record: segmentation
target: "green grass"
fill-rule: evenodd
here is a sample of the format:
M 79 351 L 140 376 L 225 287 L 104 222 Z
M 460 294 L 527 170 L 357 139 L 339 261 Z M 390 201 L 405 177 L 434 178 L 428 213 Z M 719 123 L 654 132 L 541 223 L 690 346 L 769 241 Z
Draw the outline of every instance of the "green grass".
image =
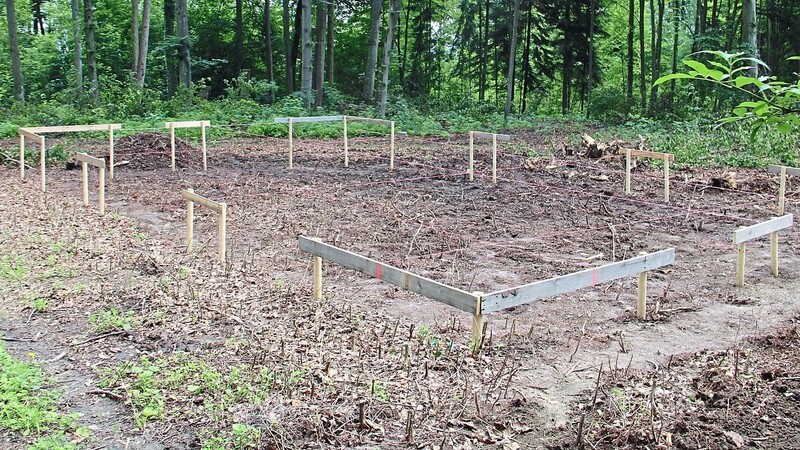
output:
M 89 323 L 93 325 L 92 333 L 101 333 L 119 331 L 127 331 L 133 329 L 135 325 L 135 316 L 133 311 L 121 312 L 115 308 L 94 313 L 89 316 Z

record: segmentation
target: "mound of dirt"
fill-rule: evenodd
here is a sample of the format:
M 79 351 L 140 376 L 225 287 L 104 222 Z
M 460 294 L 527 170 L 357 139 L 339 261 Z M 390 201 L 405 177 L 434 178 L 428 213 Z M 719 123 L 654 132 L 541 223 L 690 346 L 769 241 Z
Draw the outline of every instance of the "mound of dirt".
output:
M 124 163 L 130 168 L 140 170 L 151 170 L 167 168 L 171 167 L 171 149 L 169 135 L 154 133 L 138 133 L 120 138 L 115 144 L 114 152 L 116 165 Z M 194 166 L 202 162 L 201 150 L 181 139 L 175 138 L 175 147 L 176 167 Z

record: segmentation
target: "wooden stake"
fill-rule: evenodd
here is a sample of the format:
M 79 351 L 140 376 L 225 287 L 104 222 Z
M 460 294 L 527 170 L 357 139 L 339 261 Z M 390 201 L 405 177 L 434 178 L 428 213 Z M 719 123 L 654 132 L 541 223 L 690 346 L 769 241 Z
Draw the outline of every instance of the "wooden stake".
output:
M 395 147 L 395 123 L 396 122 L 392 121 L 390 127 L 390 156 L 389 171 L 394 171 Z
M 743 243 L 738 244 L 737 264 L 736 275 L 736 286 L 740 287 L 744 286 L 745 270 L 746 242 L 741 242 Z
M 481 305 L 483 292 L 476 291 L 472 293 L 477 296 L 476 307 L 476 312 L 473 316 L 472 327 L 472 343 L 475 347 L 476 352 L 478 350 L 477 346 L 479 345 L 482 340 L 485 321 L 483 314 L 481 313 L 482 309 Z
M 316 300 L 322 300 L 322 258 L 318 256 L 313 256 L 312 264 L 313 278 L 313 298 Z M 313 238 L 312 240 L 318 242 L 322 242 L 321 238 Z
M 669 202 L 670 192 L 670 165 L 668 157 L 665 156 L 664 161 L 663 159 L 664 165 L 664 198 L 665 202 Z
M 46 192 L 46 169 L 45 164 L 46 152 L 45 139 L 43 136 L 40 145 L 40 164 L 41 184 L 41 188 L 42 192 Z
M 105 210 L 105 168 L 100 166 L 99 171 L 99 206 L 100 214 L 104 216 Z
M 492 140 L 492 150 L 493 154 L 492 159 L 492 172 L 493 184 L 497 185 L 497 135 L 493 133 Z
M 774 276 L 778 276 L 778 231 L 770 233 L 770 238 L 771 260 L 771 271 Z
M 783 216 L 785 212 L 785 198 L 786 178 L 787 174 L 786 173 L 786 166 L 781 166 L 780 179 L 779 193 L 778 214 Z
M 82 180 L 83 202 L 84 207 L 88 207 L 89 203 L 89 198 L 88 191 L 89 193 L 88 180 L 88 163 L 81 161 L 82 173 Z
M 187 253 L 191 253 L 193 249 L 193 232 L 194 210 L 194 202 L 190 200 L 187 200 Z M 194 193 L 193 189 L 187 189 L 188 192 Z
M 220 203 L 219 224 L 219 241 L 218 245 L 219 249 L 219 257 L 220 261 L 224 262 L 226 258 L 226 233 L 227 211 L 227 203 Z
M 647 283 L 647 272 L 641 272 L 638 276 L 638 297 L 637 312 L 637 316 L 639 320 L 645 320 L 646 316 Z
M 626 151 L 626 164 L 625 187 L 625 193 L 630 195 L 631 191 L 631 149 L 627 148 Z
M 171 170 L 174 172 L 176 169 L 176 160 L 175 137 L 175 127 L 171 123 L 170 128 L 170 137 L 171 159 Z
M 468 164 L 468 168 L 469 180 L 472 181 L 474 180 L 474 132 L 470 130 L 469 135 L 469 147 Z
M 288 130 L 289 152 L 288 156 L 289 162 L 288 167 L 290 170 L 293 169 L 293 128 L 292 119 L 290 116 L 288 119 Z
M 206 128 L 206 123 L 202 121 L 201 130 L 201 141 L 202 149 L 203 171 L 207 173 L 207 151 Z
M 24 180 L 25 176 L 25 156 L 24 158 L 25 150 L 25 135 L 20 134 L 19 138 L 20 146 L 19 162 L 20 168 L 20 179 Z
M 347 117 L 343 115 L 343 125 L 344 147 L 344 166 L 347 167 L 349 166 L 349 157 L 348 150 L 349 152 L 348 140 Z
M 109 136 L 109 178 L 112 179 L 114 178 L 114 135 L 113 126 L 109 124 L 108 128 Z

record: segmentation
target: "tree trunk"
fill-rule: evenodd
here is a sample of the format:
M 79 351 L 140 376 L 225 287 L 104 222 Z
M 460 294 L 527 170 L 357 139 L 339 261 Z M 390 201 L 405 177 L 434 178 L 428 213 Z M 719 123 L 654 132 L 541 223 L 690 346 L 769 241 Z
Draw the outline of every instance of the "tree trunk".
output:
M 178 54 L 178 63 L 179 83 L 184 88 L 189 88 L 191 83 L 191 61 L 189 35 L 188 8 L 187 0 L 176 0 L 177 31 L 180 42 Z
M 373 101 L 376 68 L 379 40 L 379 35 L 383 3 L 383 0 L 373 0 L 371 11 L 371 28 L 369 38 L 367 59 L 366 63 L 364 83 L 362 91 L 362 97 L 367 102 Z
M 146 72 L 149 40 L 151 8 L 151 0 L 144 0 L 141 25 L 140 48 L 138 53 L 139 59 L 136 71 L 136 79 L 139 87 L 141 90 L 144 86 Z
M 329 0 L 327 7 L 327 56 L 328 60 L 327 65 L 327 79 L 329 83 L 332 83 L 334 79 L 334 53 L 335 13 L 333 0 Z
M 317 6 L 316 29 L 316 44 L 313 88 L 315 91 L 315 96 L 314 107 L 316 108 L 322 105 L 324 94 L 325 56 L 325 46 L 327 9 L 324 3 L 320 2 Z
M 302 36 L 301 77 L 301 91 L 303 99 L 303 103 L 306 108 L 310 108 L 311 102 L 312 76 L 312 56 L 313 50 L 311 16 L 311 0 L 302 0 L 302 22 L 301 20 Z
M 672 62 L 671 73 L 677 73 L 678 61 L 679 39 L 681 12 L 681 0 L 674 0 L 673 5 L 673 31 L 672 54 Z M 672 80 L 670 84 L 669 103 L 674 112 L 674 101 L 676 86 L 676 80 Z
M 267 68 L 268 75 L 268 79 L 271 84 L 274 84 L 273 57 L 272 51 L 271 18 L 271 7 L 270 0 L 264 0 L 264 7 L 262 33 L 265 42 L 264 61 Z M 275 103 L 275 88 L 270 88 L 270 103 Z
M 22 69 L 18 42 L 16 13 L 14 0 L 6 0 L 6 11 L 8 30 L 9 43 L 11 58 L 12 75 L 14 86 L 14 99 L 18 102 L 24 104 L 25 98 Z
M 292 50 L 292 42 L 290 39 L 290 0 L 283 0 L 283 13 L 282 17 L 283 25 L 284 52 L 286 71 L 286 76 L 287 92 L 290 94 L 294 92 L 294 68 Z
M 519 23 L 519 0 L 514 0 L 512 25 L 511 34 L 511 41 L 509 53 L 508 72 L 507 80 L 506 101 L 504 116 L 506 119 L 510 114 L 512 105 L 514 98 L 515 65 L 516 61 L 517 39 L 518 34 L 517 31 Z
M 165 48 L 165 70 L 168 98 L 173 98 L 177 89 L 176 76 L 177 70 L 175 52 L 173 45 L 175 34 L 175 0 L 164 0 L 164 30 L 165 40 L 168 44 Z
M 647 110 L 646 67 L 645 54 L 644 16 L 645 4 L 645 0 L 639 0 L 639 47 L 640 79 L 641 113 L 645 114 Z
M 243 26 L 243 0 L 235 0 L 235 37 L 234 60 L 234 72 L 236 77 L 240 76 L 243 66 L 244 53 L 243 46 L 244 35 Z
M 99 105 L 99 85 L 96 60 L 96 48 L 94 32 L 95 32 L 95 25 L 93 15 L 93 7 L 92 0 L 84 0 L 84 11 L 85 33 L 87 55 L 86 56 L 87 67 L 90 80 L 90 95 L 95 105 Z
M 742 15 L 742 44 L 747 54 L 752 57 L 757 58 L 759 57 L 757 38 L 757 31 L 756 0 L 743 0 Z M 752 64 L 752 68 L 749 70 L 750 76 L 757 77 L 758 73 L 758 69 L 757 64 Z
M 297 68 L 296 66 L 298 57 L 301 52 L 300 46 L 302 37 L 302 25 L 304 4 L 303 0 L 297 0 L 297 5 L 295 15 L 292 43 L 291 57 L 292 73 L 297 74 Z M 301 68 L 301 79 L 302 77 L 302 66 Z
M 568 37 L 567 29 L 566 29 L 571 22 L 571 14 L 570 9 L 571 3 L 567 2 L 565 6 L 563 24 L 565 37 L 562 46 L 562 98 L 561 100 L 562 114 L 568 113 L 570 109 L 571 91 L 573 63 L 571 56 L 572 54 Z
M 82 53 L 82 44 L 80 10 L 79 0 L 70 0 L 71 8 L 73 40 L 73 57 L 75 73 L 76 91 L 77 98 L 81 98 L 83 94 L 83 76 Z
M 627 68 L 626 91 L 627 100 L 632 100 L 633 96 L 634 61 L 634 37 L 635 23 L 634 19 L 635 15 L 635 4 L 634 0 L 629 0 L 628 22 L 627 45 Z
M 131 27 L 132 47 L 132 64 L 131 69 L 134 74 L 137 72 L 139 60 L 140 41 L 139 28 L 139 0 L 132 0 L 131 2 L 132 10 L 131 8 L 132 13 L 131 17 L 132 21 Z
M 663 38 L 663 20 L 665 5 L 665 0 L 658 0 L 658 12 L 657 21 L 653 19 L 656 23 L 650 34 L 654 36 L 653 42 L 654 46 L 651 50 L 652 66 L 651 83 L 654 83 L 660 76 L 661 59 Z M 658 87 L 654 85 L 650 92 L 650 115 L 654 116 L 656 112 L 657 103 Z M 651 9 L 653 3 L 657 0 L 651 0 Z
M 531 75 L 531 65 L 529 60 L 530 56 L 531 40 L 532 12 L 531 14 L 532 2 L 529 0 L 527 7 L 526 39 L 525 46 L 522 57 L 523 69 L 523 82 L 520 105 L 520 115 L 525 113 L 527 106 L 527 99 L 529 88 L 529 82 Z
M 391 58 L 392 50 L 395 38 L 395 30 L 398 24 L 401 5 L 401 0 L 391 0 L 389 14 L 389 23 L 384 48 L 382 74 L 381 89 L 379 103 L 379 116 L 385 119 L 388 99 L 389 76 L 391 69 Z
M 400 84 L 405 88 L 405 75 L 408 51 L 410 18 L 410 12 L 412 9 L 412 0 L 408 0 L 407 6 L 405 10 L 404 19 L 403 44 L 403 48 L 400 56 L 399 79 Z
M 595 0 L 591 0 L 590 5 L 589 43 L 587 67 L 586 98 L 586 117 L 588 118 L 590 114 L 591 97 L 593 88 L 594 74 L 594 37 L 595 31 L 596 9 L 597 9 Z

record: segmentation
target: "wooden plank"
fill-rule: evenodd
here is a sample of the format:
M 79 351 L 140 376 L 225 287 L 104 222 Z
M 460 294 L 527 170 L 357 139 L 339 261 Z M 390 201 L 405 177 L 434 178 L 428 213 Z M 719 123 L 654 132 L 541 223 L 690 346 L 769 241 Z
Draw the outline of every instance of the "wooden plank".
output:
M 673 154 L 657 152 L 638 150 L 634 149 L 630 149 L 631 156 L 645 157 L 650 158 L 659 159 L 663 160 L 674 161 L 674 156 Z
M 498 141 L 509 142 L 513 139 L 510 135 L 502 134 L 489 133 L 485 132 L 473 131 L 472 134 L 475 139 L 479 139 L 492 140 L 496 136 Z
M 34 141 L 40 145 L 43 145 L 44 137 L 36 134 L 30 129 L 26 128 L 18 128 L 19 135 L 25 137 Z
M 165 128 L 173 128 L 177 129 L 182 128 L 193 128 L 210 127 L 210 121 L 203 120 L 201 121 L 183 121 L 169 122 L 165 122 Z
M 734 244 L 739 244 L 771 233 L 782 229 L 791 227 L 793 224 L 793 214 L 787 214 L 752 226 L 740 228 L 734 232 Z
M 74 155 L 78 161 L 85 162 L 90 165 L 101 168 L 105 168 L 105 160 L 100 158 L 93 157 L 85 153 L 78 153 Z
M 666 265 L 674 263 L 675 257 L 674 247 L 595 268 L 588 269 L 578 272 L 488 294 L 483 297 L 482 306 L 482 313 L 484 314 L 528 303 L 533 301 L 566 293 L 605 282 L 634 275 Z
M 291 117 L 292 123 L 313 122 L 343 121 L 344 116 L 341 115 L 337 116 L 322 116 L 300 117 Z M 274 123 L 288 123 L 289 117 L 279 117 L 274 119 Z
M 787 166 L 774 165 L 770 165 L 767 169 L 769 173 L 777 174 L 781 174 L 781 168 L 784 167 L 786 168 L 786 174 L 794 176 L 800 176 L 800 168 L 796 168 Z
M 391 127 L 392 121 L 383 119 L 371 118 L 355 116 L 344 116 L 350 121 L 366 122 L 371 123 L 379 124 L 389 126 Z
M 407 290 L 411 291 L 475 315 L 479 297 L 473 294 L 383 263 L 321 242 L 317 242 L 304 236 L 299 236 L 299 246 L 301 250 L 351 269 L 365 274 Z
M 93 125 L 79 125 L 57 126 L 29 127 L 25 128 L 30 132 L 42 134 L 43 133 L 57 133 L 80 132 L 88 132 L 101 131 L 118 130 L 122 128 L 122 124 L 95 124 Z
M 223 204 L 206 198 L 194 193 L 187 190 L 182 191 L 182 196 L 185 200 L 194 202 L 202 205 L 218 213 L 221 213 L 223 209 Z

